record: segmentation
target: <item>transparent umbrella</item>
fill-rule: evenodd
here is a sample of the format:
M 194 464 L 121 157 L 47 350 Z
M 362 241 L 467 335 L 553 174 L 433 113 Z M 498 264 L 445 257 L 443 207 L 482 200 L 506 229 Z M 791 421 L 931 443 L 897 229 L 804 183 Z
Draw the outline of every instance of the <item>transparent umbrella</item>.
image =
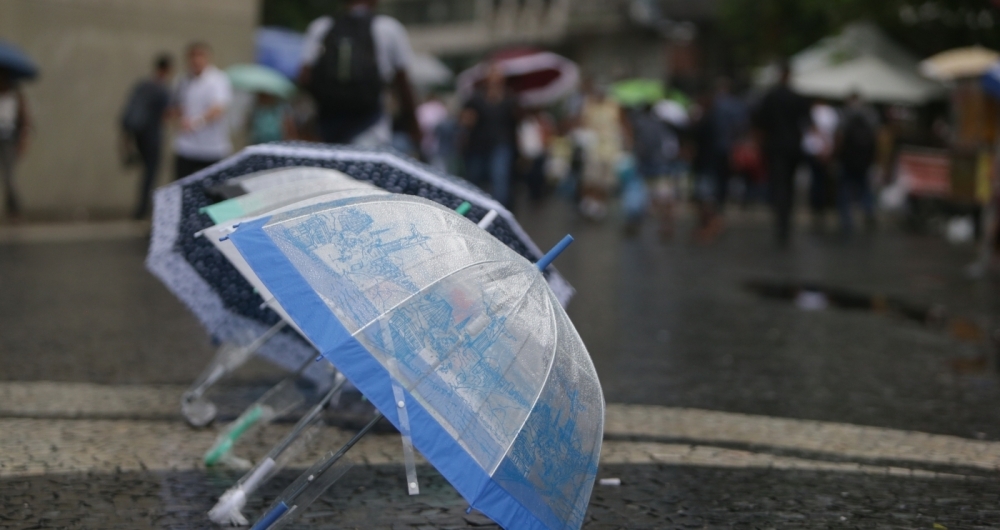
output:
M 597 376 L 583 343 L 542 273 L 553 256 L 549 255 L 535 265 L 456 213 L 419 198 L 394 195 L 334 201 L 324 206 L 292 211 L 241 224 L 230 238 L 243 257 L 304 333 L 378 408 L 473 506 L 506 528 L 580 528 L 597 470 L 603 427 L 604 402 Z M 324 460 L 293 484 L 258 524 L 258 529 L 301 512 L 343 469 Z M 412 494 L 418 490 L 416 478 L 408 472 L 408 486 Z

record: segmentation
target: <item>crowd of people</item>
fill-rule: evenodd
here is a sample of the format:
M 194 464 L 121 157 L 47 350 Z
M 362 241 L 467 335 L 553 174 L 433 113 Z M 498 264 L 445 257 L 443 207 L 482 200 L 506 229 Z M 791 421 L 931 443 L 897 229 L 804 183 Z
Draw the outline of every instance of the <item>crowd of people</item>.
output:
M 838 111 L 826 102 L 806 100 L 789 86 L 787 68 L 774 88 L 753 98 L 735 96 L 730 80 L 721 78 L 704 94 L 622 104 L 607 86 L 585 78 L 578 90 L 546 108 L 523 107 L 499 64 L 489 65 L 473 93 L 462 96 L 432 91 L 419 97 L 407 74 L 412 55 L 405 28 L 393 18 L 375 13 L 375 0 L 353 0 L 342 14 L 317 18 L 307 29 L 298 83 L 301 95 L 290 102 L 266 93 L 255 94 L 246 129 L 249 143 L 297 139 L 366 146 L 394 146 L 447 172 L 458 174 L 490 191 L 501 204 L 513 209 L 522 182 L 529 200 L 541 201 L 553 187 L 577 204 L 580 215 L 600 223 L 619 202 L 627 235 L 636 233 L 646 217 L 653 217 L 663 238 L 673 237 L 676 208 L 684 201 L 693 204 L 697 221 L 695 240 L 710 243 L 724 231 L 724 210 L 733 197 L 731 183 L 738 183 L 742 202 L 768 201 L 774 210 L 777 243 L 786 245 L 790 242 L 796 173 L 802 163 L 811 170 L 809 204 L 818 225 L 834 203 L 839 207 L 842 232 L 851 233 L 851 203 L 860 203 L 868 226 L 875 225 L 869 175 L 874 158 L 878 123 L 877 115 L 855 95 Z M 169 54 L 157 58 L 151 75 L 135 85 L 121 116 L 122 127 L 144 169 L 135 218 L 149 215 L 149 194 L 161 161 L 160 147 L 165 123 L 174 125 L 174 176 L 179 179 L 228 156 L 233 149 L 226 114 L 234 95 L 226 74 L 213 65 L 209 44 L 197 42 L 186 48 L 186 73 L 172 84 L 173 64 Z M 0 134 L 8 121 L 0 111 Z
M 655 218 L 661 237 L 673 237 L 675 212 L 683 200 L 694 205 L 697 222 L 694 239 L 709 244 L 723 232 L 725 206 L 735 198 L 731 185 L 738 184 L 741 203 L 766 202 L 774 209 L 776 243 L 787 246 L 791 237 L 796 175 L 801 166 L 809 167 L 809 205 L 816 229 L 825 225 L 827 212 L 836 206 L 842 234 L 853 233 L 852 205 L 860 205 L 867 227 L 875 227 L 874 202 L 870 183 L 880 128 L 878 113 L 855 93 L 838 110 L 829 102 L 804 98 L 789 86 L 787 69 L 783 69 L 778 84 L 760 95 L 736 96 L 728 79 L 718 78 L 712 90 L 689 102 L 685 96 L 622 105 L 605 86 L 585 80 L 578 93 L 547 109 L 523 108 L 505 86 L 502 72 L 493 66 L 478 91 L 466 100 L 453 102 L 453 113 L 435 96 L 418 107 L 417 114 L 424 138 L 419 155 L 488 189 L 504 204 L 513 208 L 514 183 L 523 182 L 532 201 L 542 198 L 551 184 L 575 200 L 582 216 L 600 222 L 618 200 L 627 234 L 635 234 L 646 216 Z

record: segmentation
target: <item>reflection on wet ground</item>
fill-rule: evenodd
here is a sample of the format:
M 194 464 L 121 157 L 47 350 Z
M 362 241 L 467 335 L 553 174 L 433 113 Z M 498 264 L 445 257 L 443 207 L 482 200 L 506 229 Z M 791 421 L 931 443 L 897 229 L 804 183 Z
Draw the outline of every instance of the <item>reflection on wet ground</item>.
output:
M 947 334 L 954 339 L 974 345 L 978 351 L 974 357 L 962 356 L 952 358 L 949 363 L 953 370 L 962 373 L 981 373 L 998 368 L 998 346 L 1000 342 L 1000 328 L 992 327 L 994 319 L 979 317 L 977 322 L 974 318 L 950 314 L 947 308 L 939 304 L 918 303 L 901 297 L 879 293 L 866 293 L 838 287 L 806 282 L 801 283 L 760 280 L 751 280 L 744 283 L 747 289 L 761 297 L 792 302 L 800 309 L 808 311 L 824 310 L 828 308 L 864 311 L 872 315 L 885 315 L 904 318 L 927 327 Z

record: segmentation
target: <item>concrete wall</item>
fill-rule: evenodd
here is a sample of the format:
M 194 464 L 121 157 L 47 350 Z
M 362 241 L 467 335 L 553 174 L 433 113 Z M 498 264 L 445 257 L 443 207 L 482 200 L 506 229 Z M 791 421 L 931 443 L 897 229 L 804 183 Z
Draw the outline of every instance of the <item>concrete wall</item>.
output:
M 18 182 L 26 214 L 30 217 L 59 218 L 101 217 L 123 215 L 132 209 L 137 196 L 138 172 L 122 170 L 117 154 L 117 118 L 131 84 L 150 70 L 152 58 L 160 51 L 170 51 L 180 62 L 185 44 L 195 39 L 208 41 L 215 50 L 216 63 L 221 66 L 253 60 L 253 34 L 259 14 L 259 0 L 0 0 L 0 37 L 21 46 L 38 62 L 42 76 L 25 86 L 35 126 L 28 151 L 18 169 Z M 171 167 L 168 149 L 161 182 Z

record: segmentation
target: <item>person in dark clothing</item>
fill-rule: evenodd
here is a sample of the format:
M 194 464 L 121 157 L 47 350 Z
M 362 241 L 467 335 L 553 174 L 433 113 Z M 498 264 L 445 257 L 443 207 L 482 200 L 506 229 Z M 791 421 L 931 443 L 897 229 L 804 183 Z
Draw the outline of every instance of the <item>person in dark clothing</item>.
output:
M 755 115 L 754 123 L 762 137 L 764 157 L 768 168 L 772 202 L 775 214 L 777 243 L 782 247 L 787 246 L 790 239 L 794 192 L 794 176 L 801 157 L 801 147 L 802 135 L 810 122 L 808 101 L 789 87 L 789 69 L 787 63 L 781 66 L 779 84 L 768 92 L 762 99 Z
M 852 94 L 847 101 L 836 137 L 835 158 L 839 166 L 838 195 L 838 206 L 840 213 L 842 233 L 849 235 L 853 230 L 851 216 L 851 204 L 855 199 L 860 203 L 869 229 L 875 226 L 874 203 L 869 183 L 870 169 L 875 160 L 878 119 L 874 110 L 863 104 L 858 94 Z
M 743 102 L 731 94 L 731 82 L 726 78 L 719 78 L 716 83 L 716 88 L 709 116 L 711 121 L 711 162 L 715 185 L 714 191 L 716 206 L 720 213 L 728 197 L 728 186 L 732 171 L 731 153 L 737 142 L 747 129 L 747 113 Z
M 698 137 L 698 151 L 696 166 L 700 176 L 698 201 L 700 221 L 696 239 L 706 243 L 713 242 L 724 229 L 723 210 L 728 197 L 729 182 L 732 176 L 732 152 L 738 141 L 747 129 L 747 115 L 744 103 L 730 93 L 730 81 L 726 78 L 721 78 L 716 81 L 716 87 L 705 114 L 696 126 Z
M 376 13 L 378 0 L 344 0 L 344 11 L 336 16 L 322 16 L 313 21 L 307 29 L 302 48 L 302 65 L 298 79 L 300 86 L 312 95 L 317 107 L 319 135 L 325 143 L 349 144 L 366 147 L 387 146 L 391 143 L 394 119 L 386 113 L 383 102 L 385 93 L 390 89 L 399 107 L 395 120 L 400 130 L 408 133 L 413 146 L 421 146 L 422 136 L 416 116 L 416 101 L 408 73 L 413 55 L 406 29 L 397 19 Z
M 489 182 L 493 197 L 502 204 L 509 207 L 512 199 L 511 188 L 511 167 L 516 139 L 516 131 L 519 120 L 519 109 L 516 100 L 506 87 L 506 81 L 502 72 L 497 67 L 492 67 L 486 77 L 484 89 L 474 95 L 466 104 L 461 115 L 461 123 L 466 132 L 465 143 L 466 177 L 477 185 Z
M 172 72 L 172 58 L 166 54 L 162 54 L 155 59 L 152 76 L 136 83 L 131 92 L 121 117 L 121 124 L 125 140 L 134 146 L 142 163 L 142 173 L 138 203 L 133 215 L 134 219 L 141 219 L 148 214 L 150 202 L 150 194 L 159 171 L 162 148 L 162 136 L 164 117 L 170 103 L 169 84 Z

